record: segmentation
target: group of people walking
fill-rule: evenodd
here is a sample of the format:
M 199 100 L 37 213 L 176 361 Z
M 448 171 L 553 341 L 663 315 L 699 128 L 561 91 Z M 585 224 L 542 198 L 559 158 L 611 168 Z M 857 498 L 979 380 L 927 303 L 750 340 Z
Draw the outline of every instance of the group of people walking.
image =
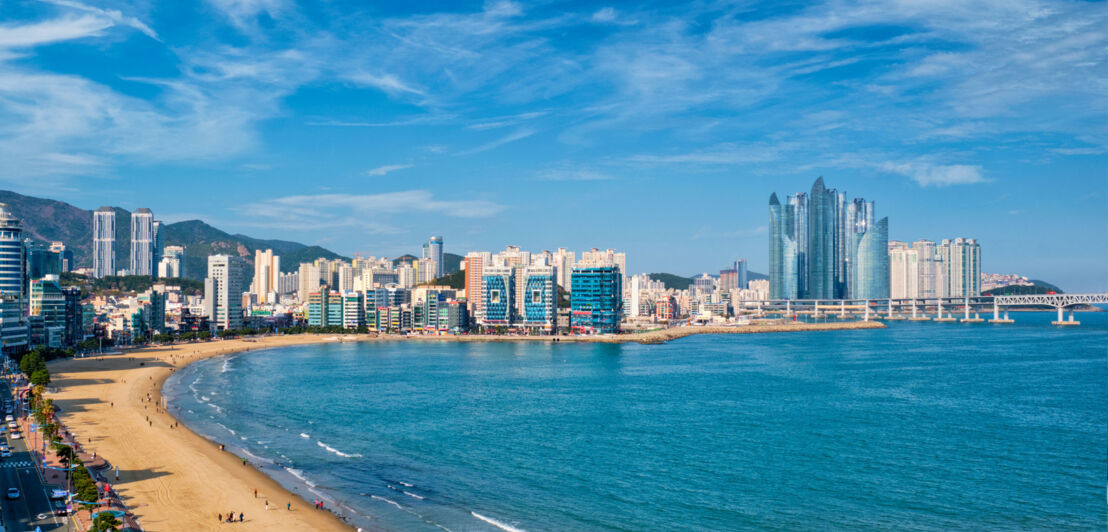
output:
M 227 513 L 226 520 L 222 513 L 218 514 L 217 515 L 219 523 L 231 523 L 235 522 L 235 516 L 234 512 Z M 244 514 L 240 512 L 238 515 L 238 522 L 244 522 Z

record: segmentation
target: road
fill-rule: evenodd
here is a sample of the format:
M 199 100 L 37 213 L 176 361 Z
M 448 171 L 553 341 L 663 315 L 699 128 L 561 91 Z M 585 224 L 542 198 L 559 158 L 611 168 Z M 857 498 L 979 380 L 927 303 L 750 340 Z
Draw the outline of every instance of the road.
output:
M 11 448 L 12 457 L 0 459 L 0 487 L 3 487 L 2 516 L 5 532 L 15 532 L 34 531 L 37 526 L 43 531 L 64 530 L 66 523 L 54 515 L 47 489 L 34 466 L 32 457 L 26 439 L 10 439 L 10 429 L 5 432 L 5 439 Z M 0 397 L 15 402 L 6 379 L 0 386 Z M 18 487 L 22 496 L 14 500 L 6 498 L 6 490 L 11 487 Z

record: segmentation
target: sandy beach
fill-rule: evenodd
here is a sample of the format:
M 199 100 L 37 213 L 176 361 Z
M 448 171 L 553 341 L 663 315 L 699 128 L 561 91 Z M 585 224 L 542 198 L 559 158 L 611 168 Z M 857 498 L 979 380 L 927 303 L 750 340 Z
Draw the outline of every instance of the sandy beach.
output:
M 171 428 L 175 420 L 163 410 L 158 414 L 161 385 L 172 371 L 196 360 L 249 349 L 334 341 L 334 336 L 299 335 L 249 340 L 216 341 L 128 351 L 121 355 L 59 361 L 49 365 L 57 392 L 49 394 L 61 410 L 61 419 L 85 447 L 120 467 L 119 481 L 110 483 L 125 499 L 146 531 L 215 530 L 352 530 L 329 512 L 314 509 L 311 502 L 298 498 L 269 477 L 182 426 Z M 218 524 L 217 514 L 236 513 L 235 524 Z M 244 513 L 245 523 L 236 522 L 238 513 Z M 148 393 L 153 400 L 144 402 Z M 291 502 L 291 512 L 285 505 Z
M 301 499 L 252 466 L 244 466 L 241 459 L 181 425 L 174 427 L 175 419 L 159 407 L 161 386 L 173 371 L 197 360 L 246 350 L 340 341 L 406 341 L 405 337 L 352 335 L 295 335 L 194 343 L 126 351 L 122 354 L 51 362 L 53 398 L 64 423 L 88 451 L 94 451 L 120 468 L 119 480 L 111 484 L 124 498 L 143 527 L 150 531 L 209 530 L 233 527 L 237 530 L 351 530 L 330 512 L 313 509 L 311 502 Z M 559 337 L 559 341 L 584 342 L 628 342 L 657 343 L 695 334 L 759 333 L 870 328 L 884 327 L 876 322 L 836 322 L 812 324 L 794 323 L 737 327 L 683 327 L 633 335 L 584 337 Z M 455 336 L 427 336 L 409 340 L 466 341 L 552 341 L 551 337 Z M 244 513 L 244 523 L 219 524 L 217 514 Z

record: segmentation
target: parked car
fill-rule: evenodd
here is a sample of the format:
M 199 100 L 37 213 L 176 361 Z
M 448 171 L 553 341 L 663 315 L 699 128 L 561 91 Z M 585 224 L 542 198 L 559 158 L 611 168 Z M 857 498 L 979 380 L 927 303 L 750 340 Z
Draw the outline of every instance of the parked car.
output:
M 68 515 L 68 508 L 67 503 L 63 500 L 55 500 L 53 503 L 54 510 L 56 515 L 60 516 L 64 516 Z
M 21 497 L 20 489 L 13 487 L 7 490 L 7 499 L 17 499 Z
M 13 431 L 11 435 L 11 438 L 17 440 L 22 438 L 22 436 L 20 432 L 17 432 Z

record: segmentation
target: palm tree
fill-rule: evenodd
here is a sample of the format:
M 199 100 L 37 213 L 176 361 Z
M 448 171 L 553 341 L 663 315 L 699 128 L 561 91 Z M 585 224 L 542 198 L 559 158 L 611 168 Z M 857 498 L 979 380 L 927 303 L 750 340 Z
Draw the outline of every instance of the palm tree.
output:
M 77 459 L 77 455 L 73 448 L 67 445 L 59 444 L 55 444 L 55 453 L 59 460 L 67 470 L 73 462 Z
M 122 524 L 113 514 L 106 511 L 103 511 L 98 513 L 96 517 L 93 521 L 93 525 L 90 530 L 97 532 L 112 532 L 117 531 Z

